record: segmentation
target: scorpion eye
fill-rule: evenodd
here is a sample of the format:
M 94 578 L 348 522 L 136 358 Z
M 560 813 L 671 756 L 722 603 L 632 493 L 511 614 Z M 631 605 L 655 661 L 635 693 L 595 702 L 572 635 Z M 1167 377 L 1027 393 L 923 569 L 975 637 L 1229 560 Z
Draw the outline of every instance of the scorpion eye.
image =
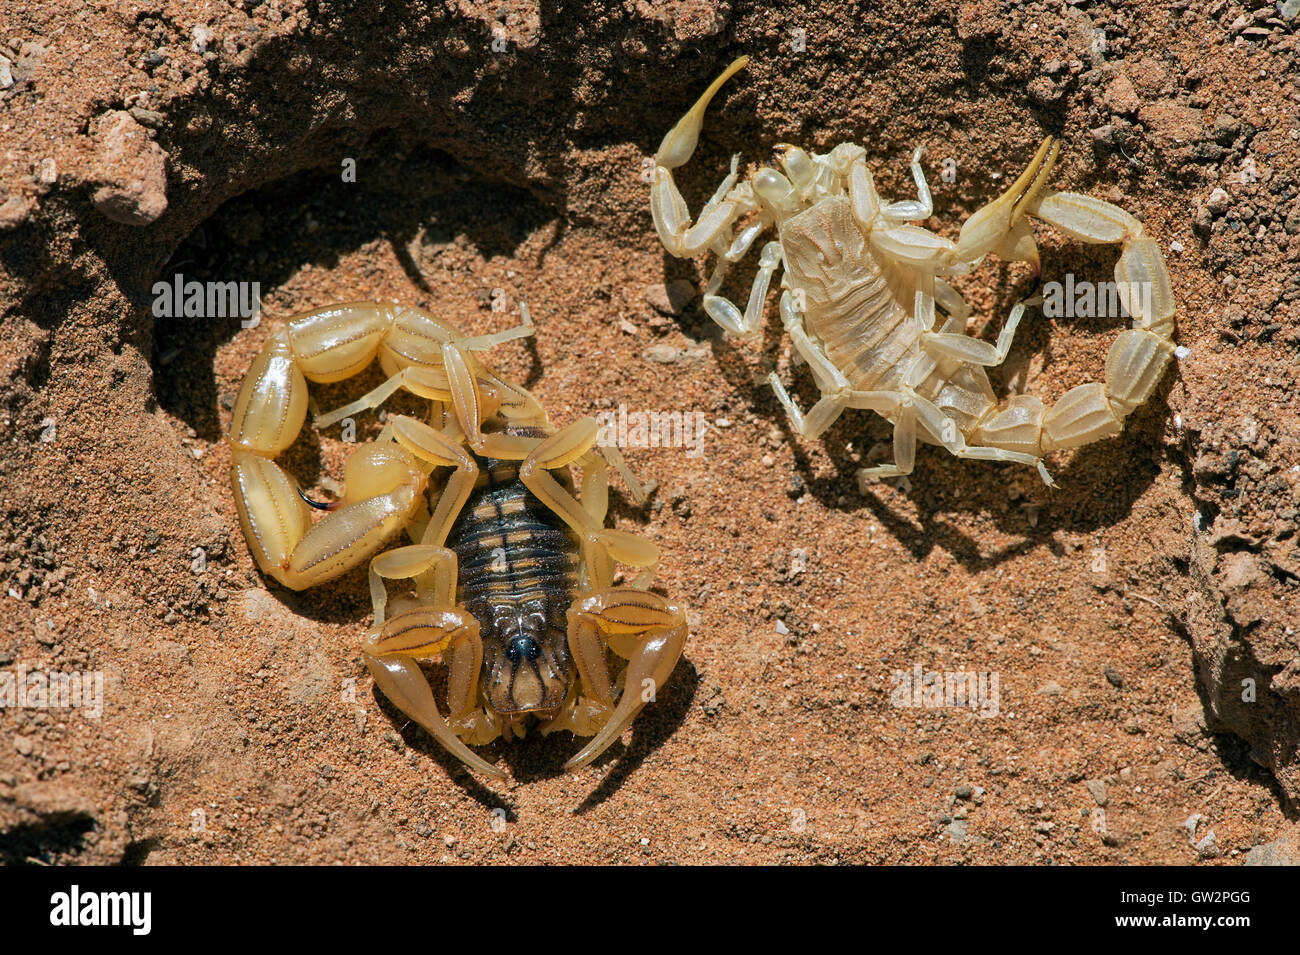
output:
M 541 651 L 537 642 L 530 637 L 521 636 L 513 639 L 506 648 L 505 655 L 512 664 L 517 664 L 521 659 L 536 660 L 540 655 Z

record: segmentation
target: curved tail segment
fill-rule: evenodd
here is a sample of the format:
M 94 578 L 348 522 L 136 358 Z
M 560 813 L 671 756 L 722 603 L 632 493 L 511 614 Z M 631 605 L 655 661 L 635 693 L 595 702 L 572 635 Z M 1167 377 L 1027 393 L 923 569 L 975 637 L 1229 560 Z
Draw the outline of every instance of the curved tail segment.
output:
M 1173 337 L 1175 305 L 1170 277 L 1157 241 L 1144 235 L 1141 222 L 1117 206 L 1084 194 L 1047 190 L 1029 205 L 1026 212 L 1078 240 L 1090 243 L 1122 243 L 1122 251 L 1114 273 L 1119 299 L 1133 320 L 1133 327 L 1122 332 L 1112 346 L 1106 362 L 1105 381 L 1080 385 L 1065 393 L 1049 411 L 1035 398 L 1019 395 L 998 408 L 981 424 L 977 440 L 992 446 L 1038 454 L 1085 445 L 1121 433 L 1125 418 L 1155 391 L 1174 352 Z

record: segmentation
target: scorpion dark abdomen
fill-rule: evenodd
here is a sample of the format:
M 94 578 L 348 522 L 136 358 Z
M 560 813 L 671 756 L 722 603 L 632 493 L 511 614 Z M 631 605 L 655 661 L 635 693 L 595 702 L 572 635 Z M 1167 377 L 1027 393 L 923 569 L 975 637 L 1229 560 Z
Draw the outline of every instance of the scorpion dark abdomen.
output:
M 518 462 L 481 458 L 479 479 L 449 537 L 448 545 L 458 556 L 458 599 L 483 626 L 483 690 L 497 711 L 504 714 L 531 712 L 543 715 L 563 703 L 572 683 L 573 668 L 567 641 L 567 611 L 573 600 L 579 564 L 578 540 L 560 518 L 533 495 L 518 477 Z

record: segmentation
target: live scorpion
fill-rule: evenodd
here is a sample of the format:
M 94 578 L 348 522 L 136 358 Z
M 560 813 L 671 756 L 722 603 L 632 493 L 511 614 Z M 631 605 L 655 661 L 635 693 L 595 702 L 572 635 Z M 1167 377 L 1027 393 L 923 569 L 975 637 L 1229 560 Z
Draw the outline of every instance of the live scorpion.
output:
M 615 448 L 597 447 L 598 423 L 589 416 L 555 431 L 534 395 L 490 370 L 478 353 L 535 331 L 523 306 L 523 325 L 476 338 L 419 309 L 378 302 L 353 302 L 316 309 L 291 318 L 266 344 L 243 380 L 229 430 L 232 487 L 241 525 L 256 562 L 265 574 L 294 590 L 319 586 L 368 560 L 374 621 L 361 640 L 364 661 L 380 691 L 464 764 L 489 777 L 503 779 L 505 773 L 467 748 L 503 737 L 521 737 L 534 721 L 544 734 L 563 729 L 592 739 L 565 764 L 572 771 L 591 763 L 611 745 L 667 680 L 683 650 L 688 631 L 683 608 L 650 591 L 660 555 L 655 544 L 634 534 L 605 527 L 612 464 L 640 497 L 643 492 Z M 308 414 L 308 382 L 330 383 L 357 375 L 377 356 L 387 380 L 349 405 L 314 419 L 319 429 L 380 405 L 400 389 L 432 402 L 429 421 L 393 413 L 374 442 L 359 446 L 346 461 L 344 494 L 313 524 L 307 497 L 274 459 L 294 442 Z M 440 659 L 448 668 L 448 716 L 444 718 L 419 663 Z M 386 581 L 413 584 L 414 596 L 389 598 Z M 614 585 L 616 562 L 638 571 L 630 584 Z M 405 529 L 414 543 L 380 552 Z M 609 665 L 617 656 L 629 661 L 616 680 Z M 576 496 L 569 466 L 581 467 L 580 496 Z

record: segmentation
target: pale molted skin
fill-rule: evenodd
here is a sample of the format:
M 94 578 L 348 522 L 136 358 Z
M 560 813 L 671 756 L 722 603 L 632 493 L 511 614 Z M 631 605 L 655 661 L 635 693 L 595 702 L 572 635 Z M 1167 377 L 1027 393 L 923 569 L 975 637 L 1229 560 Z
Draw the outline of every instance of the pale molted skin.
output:
M 522 737 L 532 721 L 546 734 L 561 729 L 592 738 L 565 766 L 574 771 L 592 762 L 614 742 L 667 680 L 684 648 L 688 628 L 682 608 L 649 591 L 658 562 L 658 546 L 629 533 L 605 528 L 609 464 L 618 469 L 640 500 L 645 496 L 615 448 L 597 448 L 598 423 L 589 417 L 553 432 L 543 409 L 527 390 L 499 378 L 475 354 L 535 331 L 524 306 L 522 326 L 474 338 L 418 309 L 377 302 L 351 302 L 293 316 L 268 342 L 243 381 L 226 439 L 230 447 L 232 487 L 244 535 L 261 570 L 293 590 L 318 586 L 367 561 L 375 623 L 362 639 L 363 659 L 383 693 L 468 767 L 499 780 L 506 774 L 468 749 L 505 735 Z M 488 612 L 516 613 L 518 620 L 476 618 L 458 598 L 464 583 L 448 539 L 475 487 L 481 464 L 504 468 L 565 528 L 563 544 L 539 544 L 526 533 L 502 535 L 503 557 L 518 562 L 576 552 L 576 571 L 547 596 L 567 601 L 563 625 L 532 642 L 530 579 L 510 576 Z M 307 381 L 332 382 L 356 375 L 378 356 L 388 381 L 356 401 L 314 420 L 319 429 L 377 407 L 400 388 L 431 401 L 429 421 L 393 414 L 375 442 L 359 447 L 345 465 L 345 493 L 315 524 L 296 483 L 273 459 L 294 442 L 307 416 Z M 444 719 L 419 664 L 437 660 L 449 666 L 448 717 Z M 412 581 L 415 597 L 396 597 L 390 614 L 386 580 Z M 613 585 L 616 561 L 639 571 L 631 586 Z M 426 495 L 434 470 L 451 468 L 431 505 Z M 403 529 L 415 543 L 379 553 Z M 610 655 L 628 660 L 620 681 L 610 673 Z M 571 464 L 583 471 L 580 497 L 567 476 Z M 560 611 L 547 615 L 559 627 Z
M 1089 196 L 1053 190 L 1047 184 L 1060 147 L 1048 136 L 1022 175 L 999 198 L 967 219 L 956 244 L 910 222 L 928 218 L 934 210 L 917 149 L 911 164 L 918 199 L 884 203 L 876 191 L 862 147 L 844 142 L 822 156 L 786 144 L 776 147 L 783 170 L 760 168 L 741 180 L 735 156 L 729 174 L 693 223 L 671 173 L 693 155 L 707 105 L 723 83 L 749 62 L 743 56 L 731 64 L 664 139 L 656 158 L 650 197 L 653 221 L 665 249 L 679 258 L 714 252 L 718 261 L 702 297 L 705 311 L 729 333 L 750 339 L 758 335 L 771 280 L 783 265 L 779 311 L 796 357 L 807 362 L 822 397 L 806 414 L 797 407 L 774 372 L 768 379 L 796 431 L 806 439 L 821 436 L 846 408 L 872 409 L 894 423 L 894 463 L 860 469 L 860 478 L 893 478 L 912 473 L 917 440 L 943 446 L 958 457 L 1020 463 L 1036 467 L 1044 482 L 1054 485 L 1042 458 L 1051 451 L 1088 444 L 1119 433 L 1128 414 L 1153 394 L 1173 353 L 1174 304 L 1170 278 L 1158 242 L 1144 235 L 1141 223 L 1119 207 Z M 1106 363 L 1105 382 L 1079 385 L 1063 395 L 1049 411 L 1037 397 L 1019 394 L 999 403 L 983 369 L 1004 362 L 1028 301 L 1015 305 L 995 346 L 964 334 L 971 309 L 945 278 L 970 272 L 987 254 L 1040 267 L 1029 218 L 1037 218 L 1084 242 L 1122 244 L 1115 277 L 1121 300 L 1134 321 L 1114 342 Z M 718 294 L 729 264 L 741 260 L 761 234 L 774 227 L 778 237 L 764 245 L 745 311 Z M 936 307 L 947 316 L 936 330 Z

